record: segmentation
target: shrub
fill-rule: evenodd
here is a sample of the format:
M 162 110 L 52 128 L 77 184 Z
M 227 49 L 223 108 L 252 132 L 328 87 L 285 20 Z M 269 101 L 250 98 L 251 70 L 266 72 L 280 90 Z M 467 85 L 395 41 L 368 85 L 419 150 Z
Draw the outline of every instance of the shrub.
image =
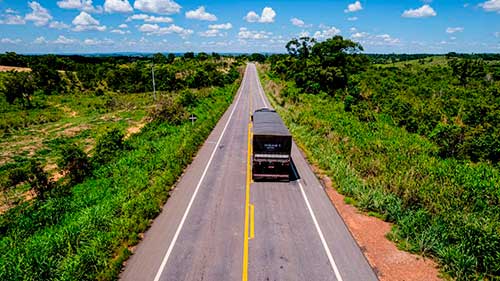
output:
M 124 134 L 117 128 L 108 129 L 97 138 L 95 148 L 94 148 L 92 160 L 94 164 L 98 165 L 102 165 L 107 163 L 111 161 L 124 147 Z
M 43 169 L 41 164 L 38 160 L 30 159 L 30 173 L 28 177 L 28 181 L 38 198 L 38 199 L 43 201 L 46 197 L 47 193 L 52 189 L 52 183 L 48 179 L 48 175 Z
M 91 167 L 89 159 L 87 155 L 81 148 L 74 144 L 69 144 L 61 148 L 61 158 L 58 164 L 59 168 L 65 171 L 69 175 L 71 184 L 81 183 L 85 177 L 89 174 Z
M 181 123 L 185 120 L 187 116 L 187 112 L 181 102 L 177 99 L 171 96 L 162 97 L 157 104 L 150 113 L 150 117 L 155 120 L 162 122 L 167 122 L 173 125 L 177 125 Z

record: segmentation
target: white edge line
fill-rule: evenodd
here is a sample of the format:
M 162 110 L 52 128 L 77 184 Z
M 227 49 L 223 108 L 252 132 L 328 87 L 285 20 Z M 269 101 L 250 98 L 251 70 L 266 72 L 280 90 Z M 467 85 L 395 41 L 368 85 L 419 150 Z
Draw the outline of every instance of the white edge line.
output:
M 312 209 L 306 194 L 300 180 L 297 180 L 298 183 L 302 194 L 308 208 L 310 214 L 312 218 L 317 231 L 320 237 L 322 244 L 327 255 L 331 266 L 333 270 L 338 281 L 343 281 L 337 266 L 329 248 L 319 225 L 313 210 Z
M 256 70 L 256 66 L 255 68 L 256 78 L 258 87 L 258 91 L 261 98 L 264 104 L 264 107 L 268 107 L 265 99 L 263 94 L 263 90 L 262 86 L 260 82 L 260 80 L 257 69 Z
M 206 174 L 216 152 L 235 111 L 238 105 L 240 99 L 242 95 L 244 87 L 245 87 L 248 67 L 245 71 L 244 78 L 240 87 L 239 91 L 239 95 L 235 103 L 230 115 L 220 136 L 208 161 L 201 177 L 190 200 L 182 218 L 178 226 L 173 238 L 165 255 L 154 279 L 154 281 L 159 281 L 171 253 L 175 244 L 192 205 Z

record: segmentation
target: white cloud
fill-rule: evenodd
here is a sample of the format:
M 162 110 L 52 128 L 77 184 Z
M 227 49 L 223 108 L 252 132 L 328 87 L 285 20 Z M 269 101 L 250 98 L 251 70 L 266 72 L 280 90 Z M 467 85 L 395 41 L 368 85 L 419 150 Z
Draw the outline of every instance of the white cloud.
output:
M 133 11 L 133 9 L 128 0 L 105 0 L 104 6 L 104 10 L 109 13 L 128 13 Z
M 97 45 L 110 45 L 114 44 L 114 41 L 110 39 L 105 39 L 101 40 L 97 39 L 86 39 L 82 42 L 86 45 L 94 46 Z
M 74 18 L 72 22 L 75 26 L 72 31 L 90 31 L 88 30 L 102 31 L 106 30 L 106 26 L 102 26 L 99 21 L 92 17 L 91 15 L 84 11 L 82 11 L 79 15 Z
M 357 1 L 353 3 L 348 5 L 347 9 L 344 10 L 345 13 L 356 12 L 362 10 L 363 8 L 360 2 L 361 1 Z
M 212 29 L 219 29 L 228 30 L 232 28 L 232 24 L 230 23 L 227 23 L 223 24 L 219 24 L 209 25 L 209 28 Z
M 136 0 L 134 4 L 134 8 L 144 12 L 154 13 L 161 14 L 170 14 L 179 13 L 181 8 L 181 6 L 175 2 L 171 0 Z
M 79 15 L 74 18 L 72 22 L 75 25 L 99 25 L 100 23 L 99 21 L 94 18 L 89 14 L 86 12 L 82 11 Z
M 49 28 L 58 29 L 69 29 L 70 27 L 71 26 L 63 22 L 57 21 L 52 21 L 51 23 L 50 21 Z
M 313 36 L 314 38 L 319 39 L 327 39 L 339 34 L 341 32 L 338 28 L 325 26 L 321 25 L 323 26 L 319 26 L 324 29 L 320 31 L 316 31 Z
M 364 45 L 377 46 L 397 46 L 401 45 L 400 39 L 396 38 L 393 38 L 391 35 L 387 34 L 383 34 L 373 35 L 369 33 L 365 32 L 359 32 L 354 28 L 355 29 L 351 29 L 352 34 L 350 38 Z
M 5 11 L 5 13 L 10 14 L 18 14 L 19 12 L 13 9 L 9 8 L 8 7 Z
M 125 34 L 129 34 L 132 33 L 128 30 L 114 29 L 109 32 L 114 33 L 115 33 L 123 35 Z
M 249 30 L 246 28 L 242 27 L 239 31 L 238 36 L 239 39 L 251 39 L 255 40 L 266 39 L 272 34 L 271 32 L 259 31 L 253 31 Z
M 478 5 L 483 8 L 486 11 L 491 12 L 495 12 L 500 13 L 500 0 L 490 0 L 480 4 Z
M 247 22 L 258 22 L 260 18 L 258 14 L 257 15 L 254 11 L 250 11 L 244 18 Z
M 300 27 L 304 27 L 305 25 L 304 21 L 300 19 L 296 18 L 293 18 L 289 21 L 294 25 Z
M 198 9 L 186 12 L 185 14 L 186 18 L 191 19 L 201 20 L 210 21 L 216 21 L 217 19 L 217 17 L 213 14 L 207 13 L 204 6 L 199 6 Z
M 433 17 L 437 15 L 437 14 L 433 8 L 427 4 L 426 4 L 421 7 L 417 9 L 413 9 L 405 10 L 402 15 L 402 17 L 409 18 L 420 18 Z
M 262 11 L 262 13 L 260 17 L 256 12 L 252 11 L 248 12 L 246 16 L 244 18 L 247 22 L 251 22 L 251 23 L 255 22 L 264 23 L 273 23 L 276 15 L 276 12 L 270 7 L 265 7 Z
M 394 38 L 392 37 L 388 34 L 383 34 L 379 35 L 376 35 L 375 38 L 380 40 L 380 42 L 376 41 L 370 43 L 377 45 L 375 44 L 384 45 L 382 44 L 389 45 L 393 45 L 401 43 L 399 42 L 401 41 L 397 38 Z
M 60 35 L 57 39 L 52 42 L 53 44 L 57 44 L 66 45 L 72 44 L 77 42 L 77 40 L 69 38 L 64 37 L 66 36 Z
M 356 39 L 366 38 L 369 34 L 365 32 L 357 32 L 353 34 L 352 33 L 351 38 Z
M 358 20 L 358 17 L 348 17 L 347 20 L 350 21 L 354 21 Z
M 198 34 L 203 37 L 210 37 L 223 36 L 223 34 L 219 31 L 221 30 L 215 29 L 210 29 L 208 30 L 203 32 L 199 32 Z
M 274 19 L 276 15 L 276 13 L 273 9 L 269 7 L 265 7 L 262 12 L 262 14 L 259 22 L 264 23 L 270 23 L 274 22 Z
M 452 34 L 458 32 L 463 32 L 464 28 L 462 27 L 449 27 L 446 29 L 446 33 Z
M 0 38 L 0 43 L 7 44 L 18 44 L 22 42 L 22 41 L 23 40 L 19 39 L 3 38 L 1 40 Z
M 160 26 L 156 24 L 144 24 L 139 27 L 139 31 L 146 33 L 152 33 L 158 31 L 160 28 Z
M 18 15 L 10 14 L 6 14 L 8 15 L 4 15 L 4 18 L 0 20 L 0 24 L 15 25 L 22 25 L 26 23 L 25 19 L 22 17 Z
M 174 33 L 178 34 L 182 37 L 184 38 L 194 33 L 194 31 L 190 29 L 186 29 L 177 25 L 173 24 L 167 27 L 161 27 L 157 24 L 144 24 L 139 27 L 139 31 L 140 31 L 149 35 L 155 34 L 156 35 L 170 34 Z
M 44 38 L 46 37 L 41 36 L 39 37 L 38 37 L 32 42 L 35 44 L 46 44 L 49 42 Z
M 83 11 L 90 13 L 101 13 L 103 9 L 102 8 L 101 6 L 94 7 L 93 5 L 93 1 L 91 0 L 62 0 L 57 2 L 58 7 L 62 8 L 63 9 L 75 9 Z
M 33 2 L 29 2 L 29 6 L 32 10 L 32 12 L 26 15 L 25 18 L 26 21 L 31 21 L 37 26 L 42 26 L 47 25 L 48 22 L 53 18 L 48 10 L 40 5 L 38 2 L 34 1 Z
M 138 14 L 128 17 L 126 21 L 129 22 L 135 20 L 142 20 L 146 22 L 157 23 L 172 23 L 173 21 L 173 19 L 169 17 L 159 16 L 154 16 L 143 14 Z
M 498 37 L 496 38 L 500 37 L 500 32 L 496 32 L 494 33 L 495 37 Z
M 123 29 L 128 28 L 128 25 L 126 24 L 121 24 L 117 27 Z

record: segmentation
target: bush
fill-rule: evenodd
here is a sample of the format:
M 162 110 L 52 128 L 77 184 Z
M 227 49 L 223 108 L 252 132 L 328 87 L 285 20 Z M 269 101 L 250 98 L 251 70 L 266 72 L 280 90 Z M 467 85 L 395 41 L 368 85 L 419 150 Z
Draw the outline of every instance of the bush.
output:
M 96 141 L 96 145 L 93 152 L 92 162 L 98 166 L 105 164 L 111 161 L 124 147 L 124 134 L 117 128 L 108 129 L 98 137 Z
M 58 164 L 59 168 L 66 172 L 69 175 L 71 184 L 76 184 L 82 182 L 89 173 L 91 169 L 90 161 L 87 155 L 81 148 L 74 144 L 70 144 L 61 148 L 61 158 Z
M 198 99 L 196 95 L 193 91 L 189 90 L 185 90 L 180 93 L 180 104 L 184 107 L 192 107 L 197 105 Z
M 52 183 L 48 180 L 48 176 L 46 172 L 44 172 L 42 166 L 40 162 L 33 159 L 31 159 L 29 169 L 30 169 L 30 173 L 28 177 L 28 181 L 30 185 L 36 194 L 38 199 L 42 201 L 46 199 L 47 192 L 49 192 L 52 188 Z
M 151 119 L 162 122 L 166 122 L 175 125 L 181 124 L 187 117 L 187 112 L 181 101 L 171 96 L 162 97 L 157 104 L 150 113 Z

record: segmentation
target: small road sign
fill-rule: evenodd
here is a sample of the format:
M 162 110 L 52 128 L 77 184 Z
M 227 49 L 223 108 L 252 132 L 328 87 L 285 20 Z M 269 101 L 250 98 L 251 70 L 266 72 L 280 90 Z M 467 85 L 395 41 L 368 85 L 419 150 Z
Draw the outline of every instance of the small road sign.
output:
M 197 118 L 194 114 L 191 114 L 190 118 L 189 116 L 189 120 L 193 121 L 192 122 L 192 125 L 194 125 L 194 121 L 198 120 L 197 119 Z

